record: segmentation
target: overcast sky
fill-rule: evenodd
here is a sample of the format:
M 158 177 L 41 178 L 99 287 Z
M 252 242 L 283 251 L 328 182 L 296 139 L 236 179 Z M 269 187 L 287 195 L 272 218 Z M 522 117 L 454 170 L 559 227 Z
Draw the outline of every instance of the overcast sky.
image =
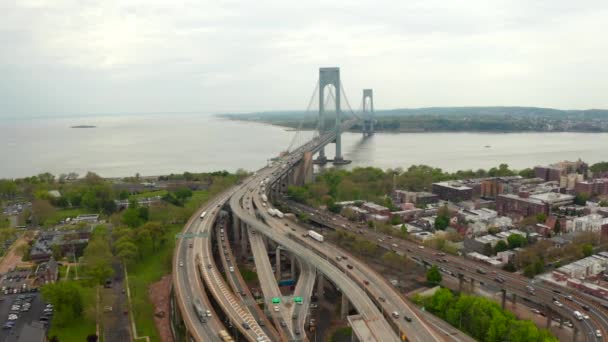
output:
M 362 88 L 374 88 L 376 108 L 447 106 L 513 105 L 580 109 L 589 108 L 608 108 L 608 38 L 608 1 L 536 0 L 472 1 L 421 0 L 367 1 L 339 0 L 259 1 L 95 0 L 0 0 L 0 116 L 202 111 L 208 113 L 290 109 L 305 110 L 321 66 L 340 66 L 343 83 L 351 102 L 359 103 Z

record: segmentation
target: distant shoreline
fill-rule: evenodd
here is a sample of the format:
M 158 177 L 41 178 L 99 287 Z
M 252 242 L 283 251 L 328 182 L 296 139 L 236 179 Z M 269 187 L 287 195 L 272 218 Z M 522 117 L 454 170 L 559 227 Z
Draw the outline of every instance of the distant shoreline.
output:
M 569 130 L 561 131 L 533 130 L 515 130 L 509 131 L 487 130 L 426 130 L 422 129 L 400 130 L 396 130 L 376 129 L 375 132 L 385 134 L 414 134 L 437 133 L 467 133 L 490 134 L 501 134 L 542 133 L 574 133 L 597 134 L 608 134 L 608 131 Z M 268 121 L 243 119 L 242 118 L 219 115 L 217 117 L 228 120 L 240 122 L 253 123 L 264 125 L 268 125 L 282 128 L 288 131 L 295 131 L 298 129 L 289 124 L 285 124 Z M 352 133 L 358 133 L 362 131 L 356 129 L 352 129 L 345 132 Z M 301 131 L 312 131 L 315 130 L 305 126 Z
M 96 126 L 94 125 L 74 125 L 76 126 L 71 126 L 71 128 L 96 128 Z

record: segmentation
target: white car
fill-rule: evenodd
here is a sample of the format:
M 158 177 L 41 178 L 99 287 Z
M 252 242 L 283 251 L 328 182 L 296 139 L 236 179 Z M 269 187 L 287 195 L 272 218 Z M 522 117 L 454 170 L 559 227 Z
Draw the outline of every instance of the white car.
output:
M 183 267 L 184 265 L 183 261 L 180 261 L 179 264 L 180 267 Z
M 15 314 L 12 314 L 8 315 L 8 320 L 11 321 L 19 319 L 17 318 L 19 317 Z
M 279 312 L 279 306 L 275 305 L 274 307 L 274 311 L 277 312 Z
M 563 307 L 563 304 L 558 301 L 555 301 L 553 302 L 554 304 L 555 305 L 559 307 Z
M 589 318 L 589 316 L 585 314 L 583 314 L 583 318 L 586 320 L 590 319 Z
M 601 331 L 600 330 L 596 330 L 596 337 L 602 337 Z
M 230 272 L 234 272 L 234 267 L 232 266 L 230 266 L 229 269 Z

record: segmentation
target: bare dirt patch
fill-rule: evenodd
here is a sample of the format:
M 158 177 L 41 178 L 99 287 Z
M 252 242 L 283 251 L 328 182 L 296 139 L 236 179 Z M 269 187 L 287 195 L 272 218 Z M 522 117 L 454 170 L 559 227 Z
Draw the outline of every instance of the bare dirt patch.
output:
M 174 342 L 170 327 L 170 316 L 169 314 L 170 306 L 169 302 L 170 300 L 171 274 L 162 277 L 161 280 L 150 285 L 149 290 L 149 297 L 155 309 L 154 314 L 154 320 L 162 342 Z

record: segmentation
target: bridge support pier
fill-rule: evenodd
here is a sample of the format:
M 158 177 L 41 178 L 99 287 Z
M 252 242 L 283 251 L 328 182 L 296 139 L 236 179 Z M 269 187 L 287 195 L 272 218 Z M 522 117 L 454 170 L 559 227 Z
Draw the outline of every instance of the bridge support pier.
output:
M 475 281 L 474 279 L 470 279 L 470 293 L 473 294 L 475 293 Z
M 239 218 L 234 215 L 233 216 L 233 233 L 234 243 L 237 244 L 240 240 L 240 228 L 241 224 Z
M 546 329 L 550 329 L 551 325 L 552 317 L 552 312 L 548 305 L 545 307 L 546 313 Z
M 350 312 L 349 301 L 347 297 L 344 293 L 342 293 L 341 308 L 341 319 L 345 320 L 348 315 L 349 310 Z
M 579 330 L 575 324 L 573 331 L 573 337 L 572 341 L 575 342 L 577 341 Z
M 240 254 L 242 255 L 246 255 L 247 253 L 247 239 L 245 238 L 247 235 L 247 225 L 243 222 L 241 225 L 241 238 L 240 243 L 241 241 L 241 247 Z
M 505 289 L 501 289 L 502 295 L 501 305 L 503 310 L 505 309 L 506 297 L 506 291 Z
M 281 279 L 281 248 L 279 245 L 276 249 L 275 259 L 276 263 L 276 268 L 275 277 L 277 281 L 280 281 Z
M 458 292 L 461 293 L 462 293 L 463 289 L 464 278 L 463 274 L 459 273 L 458 276 L 459 285 L 458 286 Z
M 515 306 L 517 301 L 517 297 L 515 293 L 512 293 L 512 306 Z
M 560 316 L 559 319 L 559 328 L 562 329 L 564 324 L 565 319 L 564 318 Z
M 363 136 L 366 137 L 370 136 L 374 134 L 374 120 L 373 115 L 374 111 L 373 94 L 373 89 L 363 89 Z
M 317 295 L 319 299 L 323 299 L 326 297 L 324 296 L 325 292 L 324 288 L 325 286 L 325 282 L 323 274 L 317 272 Z
M 293 253 L 290 256 L 291 275 L 291 278 L 294 279 L 296 278 L 296 261 L 294 256 Z

